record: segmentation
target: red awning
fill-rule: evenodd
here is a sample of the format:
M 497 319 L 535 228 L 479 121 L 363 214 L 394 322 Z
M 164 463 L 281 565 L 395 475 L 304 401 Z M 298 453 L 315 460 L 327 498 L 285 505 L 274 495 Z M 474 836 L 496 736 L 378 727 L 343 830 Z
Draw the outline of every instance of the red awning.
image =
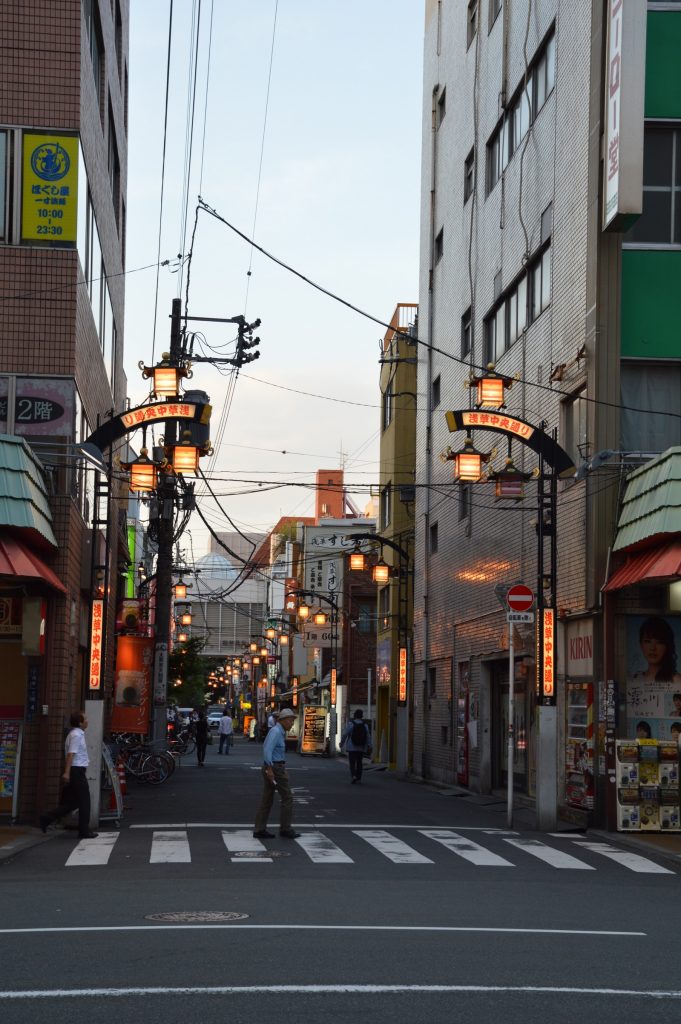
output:
M 18 580 L 44 583 L 53 588 L 65 593 L 66 589 L 54 572 L 30 549 L 26 543 L 16 537 L 4 534 L 0 536 L 0 577 L 11 577 Z
M 681 575 L 681 540 L 676 540 L 637 553 L 629 557 L 626 563 L 615 571 L 602 589 L 606 591 L 612 591 L 644 581 L 659 582 L 665 579 L 671 580 Z

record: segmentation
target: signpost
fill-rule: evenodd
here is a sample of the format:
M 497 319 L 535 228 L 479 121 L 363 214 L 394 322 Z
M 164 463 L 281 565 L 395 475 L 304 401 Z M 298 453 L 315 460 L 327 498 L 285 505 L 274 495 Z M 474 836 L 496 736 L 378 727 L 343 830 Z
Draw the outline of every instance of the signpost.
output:
M 507 761 L 507 824 L 510 829 L 513 825 L 513 776 L 514 754 L 514 646 L 513 629 L 515 623 L 526 623 L 534 621 L 534 614 L 532 610 L 535 598 L 534 591 L 523 583 L 515 583 L 506 590 L 505 600 L 507 611 L 509 660 L 508 734 Z

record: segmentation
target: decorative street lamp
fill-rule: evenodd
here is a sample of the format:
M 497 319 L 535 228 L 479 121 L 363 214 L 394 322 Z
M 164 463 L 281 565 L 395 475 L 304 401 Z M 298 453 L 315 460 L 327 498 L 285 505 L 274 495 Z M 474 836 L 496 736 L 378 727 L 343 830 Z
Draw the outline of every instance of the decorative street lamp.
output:
M 482 466 L 490 460 L 492 454 L 484 454 L 475 449 L 472 437 L 469 432 L 464 441 L 464 447 L 456 453 L 448 452 L 445 459 L 454 461 L 454 479 L 462 483 L 471 483 L 480 482 L 482 475 Z
M 161 464 L 148 459 L 148 451 L 147 447 L 142 447 L 138 458 L 129 463 L 120 462 L 121 468 L 125 471 L 130 473 L 130 479 L 129 488 L 131 492 L 149 493 L 155 490 L 158 482 L 158 474 Z
M 509 455 L 502 470 L 487 473 L 487 480 L 495 484 L 495 500 L 507 499 L 520 500 L 524 497 L 524 484 L 532 478 L 534 474 L 522 472 L 515 467 L 512 459 Z
M 298 606 L 297 611 L 298 617 L 303 620 L 309 618 L 310 614 L 310 607 L 304 601 Z
M 365 554 L 356 546 L 355 550 L 352 551 L 349 556 L 349 565 L 351 570 L 356 571 L 363 571 L 365 568 Z
M 328 618 L 326 614 L 320 610 L 314 613 L 313 620 L 316 625 L 325 625 Z
M 181 601 L 186 599 L 187 593 L 187 586 L 184 582 L 180 574 L 180 578 L 174 587 L 174 595 L 176 600 Z
M 142 372 L 143 379 L 153 378 L 153 391 L 157 398 L 164 398 L 175 397 L 179 395 L 179 385 L 180 379 L 190 376 L 189 369 L 185 366 L 172 365 L 170 353 L 162 353 L 162 361 L 154 367 L 146 367 L 142 361 L 138 365 Z
M 480 377 L 471 376 L 467 385 L 476 389 L 476 407 L 486 406 L 501 409 L 505 408 L 504 395 L 506 388 L 510 389 L 513 383 L 512 379 L 494 372 L 494 363 L 489 363 L 487 368 L 488 372 Z
M 380 584 L 384 584 L 388 583 L 391 575 L 391 568 L 382 558 L 372 567 L 372 579 L 374 583 Z

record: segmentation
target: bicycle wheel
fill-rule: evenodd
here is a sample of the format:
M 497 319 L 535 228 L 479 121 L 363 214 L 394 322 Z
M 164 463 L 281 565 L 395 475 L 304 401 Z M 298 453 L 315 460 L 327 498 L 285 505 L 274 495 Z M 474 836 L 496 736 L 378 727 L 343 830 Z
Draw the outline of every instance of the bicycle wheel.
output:
M 175 759 L 169 751 L 164 750 L 158 752 L 159 756 L 162 758 L 167 768 L 168 776 L 172 775 L 175 769 L 176 765 Z
M 161 754 L 151 753 L 145 760 L 143 767 L 143 780 L 153 785 L 158 785 L 165 781 L 169 776 L 170 772 L 165 758 Z

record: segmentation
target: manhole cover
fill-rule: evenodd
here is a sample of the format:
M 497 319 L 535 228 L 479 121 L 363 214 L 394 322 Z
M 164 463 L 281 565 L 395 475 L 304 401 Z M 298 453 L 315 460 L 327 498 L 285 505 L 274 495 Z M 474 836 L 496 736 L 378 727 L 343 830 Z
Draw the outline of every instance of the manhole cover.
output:
M 237 921 L 247 919 L 249 915 L 237 912 L 217 911 L 195 911 L 193 912 L 174 912 L 146 915 L 145 919 L 156 921 L 170 922 L 175 923 L 224 923 Z
M 280 851 L 238 851 L 231 854 L 231 859 L 263 859 L 278 858 L 290 856 L 290 852 Z

